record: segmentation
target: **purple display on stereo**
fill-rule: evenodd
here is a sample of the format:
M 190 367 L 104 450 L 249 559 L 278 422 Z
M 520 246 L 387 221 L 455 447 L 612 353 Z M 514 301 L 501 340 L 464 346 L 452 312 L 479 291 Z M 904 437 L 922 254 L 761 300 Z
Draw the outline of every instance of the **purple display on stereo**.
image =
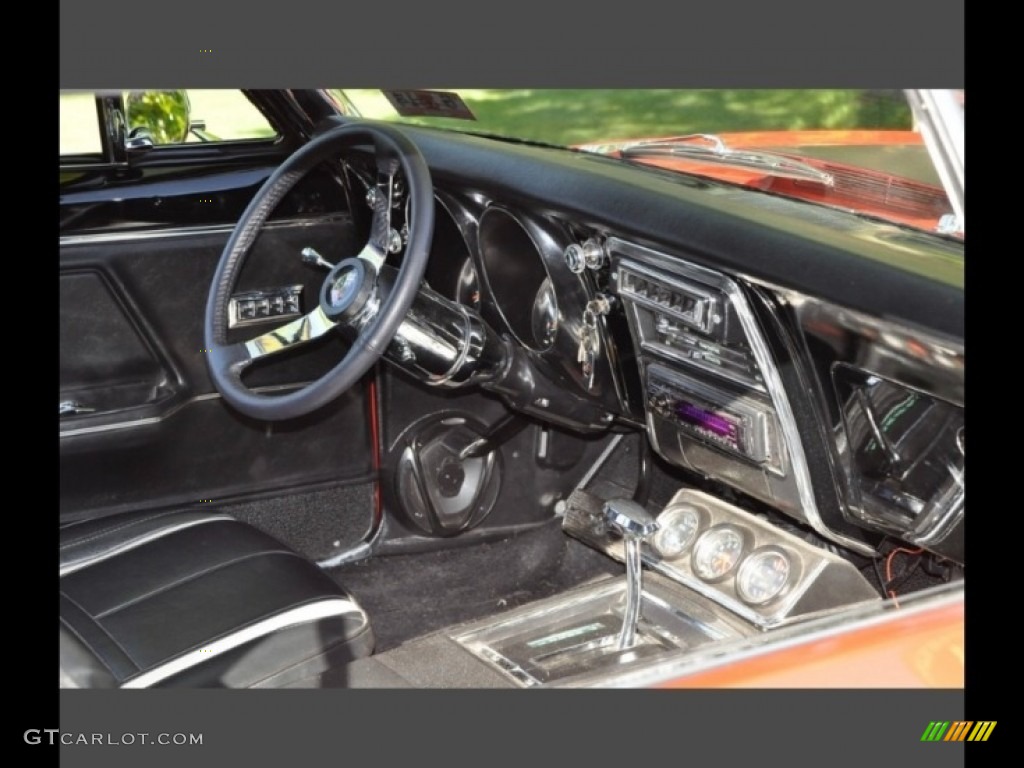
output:
M 737 425 L 729 419 L 684 401 L 677 401 L 675 405 L 675 414 L 680 420 L 708 431 L 720 437 L 727 438 L 731 441 L 735 442 L 737 438 Z

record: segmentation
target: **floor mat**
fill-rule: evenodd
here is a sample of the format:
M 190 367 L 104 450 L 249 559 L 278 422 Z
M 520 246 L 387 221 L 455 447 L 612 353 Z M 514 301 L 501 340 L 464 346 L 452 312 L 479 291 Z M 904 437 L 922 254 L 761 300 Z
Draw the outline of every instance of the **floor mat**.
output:
M 541 527 L 500 541 L 427 553 L 393 555 L 330 569 L 329 574 L 352 594 L 369 615 L 377 638 L 376 652 L 382 652 L 394 648 L 415 637 L 458 623 L 483 617 L 555 594 L 596 576 L 624 573 L 621 565 L 565 535 L 557 519 Z

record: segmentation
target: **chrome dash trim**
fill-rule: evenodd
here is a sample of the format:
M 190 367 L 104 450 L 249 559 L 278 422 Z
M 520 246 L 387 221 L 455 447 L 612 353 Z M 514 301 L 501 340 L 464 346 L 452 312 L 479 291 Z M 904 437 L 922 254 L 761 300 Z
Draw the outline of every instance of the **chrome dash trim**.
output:
M 804 448 L 789 397 L 760 325 L 740 285 L 733 276 L 691 263 L 687 258 L 656 250 L 619 238 L 609 238 L 605 244 L 608 252 L 629 260 L 630 266 L 636 259 L 653 263 L 661 267 L 661 272 L 674 273 L 712 285 L 722 292 L 734 311 L 776 413 L 786 450 L 803 521 L 821 535 L 858 553 L 870 556 L 874 554 L 874 549 L 866 544 L 829 528 L 819 512 Z M 649 408 L 647 414 L 647 433 L 657 448 Z
M 128 680 L 119 687 L 123 689 L 148 688 L 174 675 L 196 666 L 210 659 L 274 632 L 304 623 L 341 616 L 352 615 L 359 617 L 362 625 L 368 625 L 368 616 L 353 600 L 342 598 L 331 598 L 290 609 L 220 638 L 201 648 L 197 648 Z
M 62 235 L 59 239 L 60 247 L 71 246 L 108 244 L 156 240 L 217 234 L 229 234 L 235 230 L 235 224 L 218 224 L 216 225 L 199 225 L 146 230 L 88 233 L 73 235 Z M 263 229 L 279 229 L 293 227 L 307 227 L 350 220 L 349 215 L 335 215 L 313 218 L 309 217 L 272 221 L 263 225 Z
M 826 524 L 820 515 L 814 494 L 813 485 L 802 441 L 788 394 L 759 325 L 745 296 L 736 283 L 731 280 L 727 290 L 762 375 L 778 416 L 780 429 L 790 455 L 792 469 L 806 522 L 820 534 L 862 555 L 872 556 L 876 553 L 873 547 L 863 542 L 835 531 Z

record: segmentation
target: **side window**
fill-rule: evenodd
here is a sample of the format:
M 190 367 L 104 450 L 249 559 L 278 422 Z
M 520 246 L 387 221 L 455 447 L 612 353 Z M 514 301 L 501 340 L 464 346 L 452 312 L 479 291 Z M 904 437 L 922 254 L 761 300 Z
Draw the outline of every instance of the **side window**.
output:
M 102 147 L 95 93 L 80 91 L 61 91 L 60 95 L 59 116 L 60 156 L 94 156 L 98 158 L 102 152 Z
M 252 140 L 273 140 L 278 133 L 251 101 L 239 90 L 194 89 L 190 90 L 105 92 L 103 96 L 123 106 L 128 141 L 148 138 L 154 147 L 159 146 Z M 97 107 L 97 93 L 85 91 L 61 91 L 59 110 L 60 132 L 60 154 L 62 162 L 73 163 L 110 161 L 103 154 L 100 119 Z
M 230 141 L 275 138 L 276 132 L 259 110 L 239 90 L 214 90 L 192 89 L 172 91 L 131 91 L 124 94 L 125 110 L 129 135 L 148 135 L 156 145 Z

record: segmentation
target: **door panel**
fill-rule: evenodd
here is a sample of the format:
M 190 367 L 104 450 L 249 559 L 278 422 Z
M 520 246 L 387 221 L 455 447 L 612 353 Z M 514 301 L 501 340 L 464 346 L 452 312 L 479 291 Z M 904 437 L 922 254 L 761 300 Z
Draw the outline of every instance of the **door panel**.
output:
M 178 384 L 176 375 L 150 344 L 143 330 L 137 328 L 123 298 L 99 270 L 63 271 L 59 280 L 61 353 L 60 360 L 60 401 L 71 407 L 78 407 L 104 417 L 129 411 L 173 397 Z
M 61 341 L 60 396 L 98 410 L 61 418 L 61 518 L 67 520 L 108 514 L 125 509 L 155 508 L 172 504 L 220 502 L 275 490 L 297 489 L 329 481 L 366 482 L 373 474 L 372 450 L 365 389 L 359 386 L 320 412 L 289 422 L 269 424 L 242 417 L 224 403 L 211 385 L 204 358 L 202 322 L 209 285 L 229 233 L 226 228 L 70 237 L 62 239 L 60 255 Z M 300 249 L 309 245 L 334 262 L 359 251 L 349 216 L 341 215 L 271 224 L 255 243 L 236 290 L 302 285 L 301 311 L 314 307 L 324 273 L 300 263 Z M 286 358 L 273 359 L 246 380 L 252 387 L 291 386 L 323 374 L 339 361 L 346 351 L 345 343 L 333 337 Z M 231 332 L 238 338 L 249 338 L 280 324 L 280 320 Z

